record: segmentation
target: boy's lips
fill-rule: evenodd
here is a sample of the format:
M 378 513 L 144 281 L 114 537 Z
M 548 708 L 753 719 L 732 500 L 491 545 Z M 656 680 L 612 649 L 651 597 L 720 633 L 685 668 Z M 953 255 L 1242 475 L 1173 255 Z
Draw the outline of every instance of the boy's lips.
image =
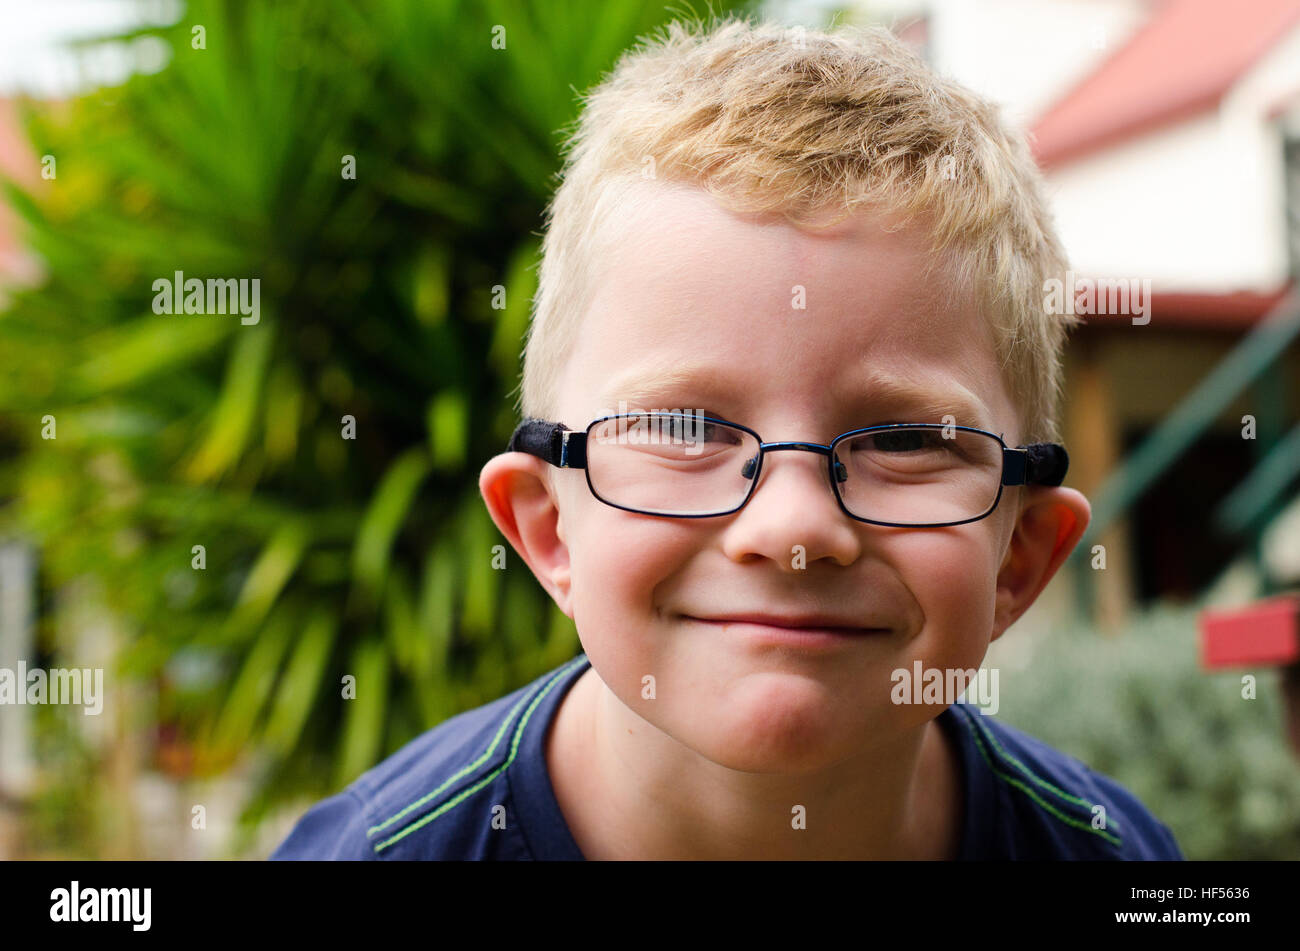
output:
M 809 614 L 791 615 L 756 612 L 739 613 L 715 616 L 702 616 L 684 615 L 689 619 L 718 625 L 731 624 L 753 625 L 804 632 L 839 635 L 859 635 L 888 633 L 891 628 L 886 625 L 863 624 L 860 618 L 848 618 L 839 615 L 821 614 Z

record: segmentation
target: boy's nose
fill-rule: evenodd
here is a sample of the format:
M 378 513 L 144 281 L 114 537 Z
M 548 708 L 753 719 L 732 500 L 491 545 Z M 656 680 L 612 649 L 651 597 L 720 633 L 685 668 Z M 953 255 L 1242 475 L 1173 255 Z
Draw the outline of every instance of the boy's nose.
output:
M 793 451 L 769 451 L 763 460 L 758 484 L 747 504 L 736 514 L 724 533 L 724 551 L 734 560 L 742 560 L 751 555 L 764 555 L 792 573 L 819 559 L 830 558 L 840 565 L 849 565 L 861 554 L 861 543 L 849 517 L 840 509 L 829 484 L 826 456 L 815 452 Z

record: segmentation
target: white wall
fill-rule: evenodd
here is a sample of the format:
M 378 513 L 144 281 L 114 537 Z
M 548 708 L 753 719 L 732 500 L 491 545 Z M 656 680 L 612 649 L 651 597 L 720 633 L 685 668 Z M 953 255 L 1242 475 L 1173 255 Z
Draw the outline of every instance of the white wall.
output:
M 1150 278 L 1154 291 L 1215 292 L 1275 289 L 1286 277 L 1285 233 L 1280 230 L 1280 171 L 1272 167 L 1267 154 L 1280 152 L 1259 121 L 1215 112 L 1156 131 L 1048 171 L 1048 189 L 1058 228 L 1077 275 Z
M 1139 0 L 935 0 L 931 5 L 930 43 L 932 63 L 941 72 L 1002 104 L 1009 118 L 1025 126 L 1118 49 L 1145 20 L 1147 5 Z

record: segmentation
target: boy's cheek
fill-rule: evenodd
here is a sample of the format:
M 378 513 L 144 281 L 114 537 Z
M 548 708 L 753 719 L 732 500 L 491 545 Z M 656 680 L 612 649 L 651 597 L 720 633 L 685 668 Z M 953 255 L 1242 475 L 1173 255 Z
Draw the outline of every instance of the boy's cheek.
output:
M 950 683 L 950 672 L 976 670 L 982 666 L 992 635 L 996 603 L 995 566 L 992 553 L 985 545 L 974 544 L 958 546 L 933 546 L 927 560 L 913 562 L 915 566 L 902 579 L 919 605 L 924 623 L 902 650 L 896 669 L 906 672 L 905 683 L 911 686 L 918 663 L 923 678 L 937 671 L 944 684 Z M 894 708 L 893 721 L 900 727 L 918 725 L 935 716 L 955 698 L 945 691 L 940 702 L 934 705 L 906 700 L 906 705 Z M 891 702 L 896 684 L 897 680 L 890 680 Z
M 895 562 L 901 578 L 920 608 L 920 612 L 925 619 L 924 637 L 942 636 L 954 649 L 960 644 L 973 649 L 977 643 L 981 658 L 990 638 L 996 600 L 997 555 L 995 538 L 985 533 L 961 533 L 959 527 L 952 530 L 956 534 L 917 539 Z
M 683 649 L 685 641 L 660 612 L 680 609 L 664 591 L 671 587 L 674 570 L 682 560 L 669 560 L 673 547 L 658 526 L 621 525 L 616 518 L 598 536 L 583 536 L 575 543 L 574 617 L 583 651 L 609 690 L 628 708 L 655 724 L 676 705 L 671 699 L 683 696 L 679 684 L 690 681 L 701 660 Z
M 682 607 L 671 600 L 671 581 L 693 552 L 681 529 L 672 523 L 616 513 L 614 517 L 569 528 L 574 540 L 570 548 L 576 623 L 584 644 L 599 650 L 601 641 L 617 638 L 620 655 L 651 657 L 655 648 L 655 639 L 644 636 L 647 629 L 657 622 L 657 609 L 675 610 Z
M 570 557 L 575 571 L 575 584 L 581 579 L 595 596 L 612 599 L 634 612 L 648 609 L 661 583 L 675 573 L 699 546 L 698 540 L 693 542 L 682 528 L 668 521 L 625 513 L 606 507 L 611 515 L 569 526 L 571 538 Z

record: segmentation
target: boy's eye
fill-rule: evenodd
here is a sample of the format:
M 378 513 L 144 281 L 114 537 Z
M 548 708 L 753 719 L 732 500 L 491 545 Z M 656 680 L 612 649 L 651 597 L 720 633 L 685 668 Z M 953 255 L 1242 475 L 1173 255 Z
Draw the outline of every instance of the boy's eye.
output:
M 705 441 L 733 445 L 743 442 L 744 433 L 729 427 L 714 423 L 704 422 L 701 427 L 702 437 Z
M 917 429 L 918 430 L 902 430 L 871 435 L 868 445 L 863 447 L 887 453 L 915 452 L 925 450 L 941 450 L 952 448 L 953 440 L 944 440 L 941 431 Z

